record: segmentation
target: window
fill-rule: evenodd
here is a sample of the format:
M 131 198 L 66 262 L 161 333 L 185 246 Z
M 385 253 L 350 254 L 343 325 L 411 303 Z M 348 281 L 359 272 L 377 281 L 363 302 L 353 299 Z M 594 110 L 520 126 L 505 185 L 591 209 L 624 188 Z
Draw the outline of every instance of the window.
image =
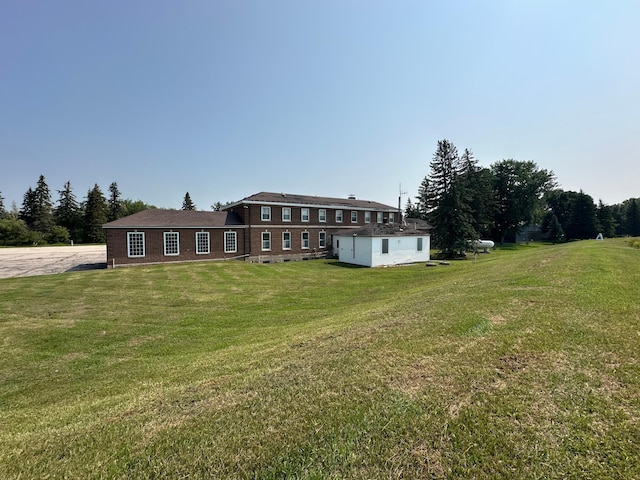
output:
M 418 237 L 417 240 L 417 250 L 418 252 L 422 252 L 423 250 L 423 239 L 422 237 Z
M 262 232 L 262 249 L 263 251 L 267 251 L 271 250 L 271 233 L 269 232 Z
M 383 213 L 381 212 L 377 212 L 377 223 L 381 224 L 382 222 L 383 224 Z
M 322 231 L 320 232 L 319 233 L 319 247 L 321 248 L 325 248 L 326 246 L 326 232 Z
M 237 252 L 237 233 L 234 231 L 225 232 L 224 239 L 224 249 L 225 253 L 233 253 Z
M 336 210 L 335 214 L 336 220 L 336 222 L 341 223 L 343 220 L 343 211 L 341 210 Z
M 179 232 L 164 232 L 164 256 L 174 256 L 179 255 Z
M 389 214 L 389 223 L 394 223 L 394 214 L 395 213 L 391 212 Z
M 302 248 L 304 249 L 308 249 L 310 248 L 309 233 L 310 232 L 304 231 L 306 232 L 302 232 Z
M 301 221 L 304 222 L 309 222 L 309 208 L 301 208 Z
M 261 217 L 262 221 L 270 221 L 271 219 L 271 207 L 266 206 L 262 206 L 264 207 L 261 207 Z
M 356 211 L 351 211 L 351 223 L 357 223 L 358 221 L 358 212 Z
M 326 209 L 319 209 L 319 222 L 326 222 Z
M 283 232 L 282 243 L 283 241 L 283 250 L 290 250 L 291 248 L 291 233 L 289 232 Z
M 210 254 L 210 239 L 209 232 L 196 232 L 196 254 Z
M 144 232 L 127 232 L 127 245 L 128 257 L 132 258 L 135 257 L 145 257 L 145 241 Z
M 282 210 L 282 221 L 286 222 L 290 222 L 291 220 L 291 208 L 289 207 L 283 207 Z
M 369 211 L 365 211 L 364 215 L 364 219 L 365 223 L 370 223 L 371 221 L 371 212 Z
M 389 239 L 387 238 L 383 238 L 382 241 L 382 254 L 388 254 L 389 252 Z

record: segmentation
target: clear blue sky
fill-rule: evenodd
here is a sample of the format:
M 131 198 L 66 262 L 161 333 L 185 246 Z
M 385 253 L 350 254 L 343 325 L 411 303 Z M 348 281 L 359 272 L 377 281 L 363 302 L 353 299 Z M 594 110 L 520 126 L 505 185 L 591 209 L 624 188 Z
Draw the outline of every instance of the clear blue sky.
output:
M 396 205 L 400 186 L 414 197 L 440 139 L 449 138 L 459 149 L 470 148 L 483 167 L 506 158 L 535 161 L 539 167 L 554 171 L 563 190 L 581 190 L 609 204 L 640 196 L 640 7 L 639 1 L 488 0 L 484 1 L 259 0 L 121 1 L 43 1 L 0 0 L 0 189 L 8 208 L 14 200 L 20 208 L 23 194 L 43 173 L 54 197 L 68 179 L 80 201 L 96 182 L 106 195 L 110 182 L 117 181 L 124 198 L 140 199 L 160 207 L 179 208 L 187 190 L 200 210 L 217 201 L 232 201 L 262 191 L 344 197 L 350 195 Z

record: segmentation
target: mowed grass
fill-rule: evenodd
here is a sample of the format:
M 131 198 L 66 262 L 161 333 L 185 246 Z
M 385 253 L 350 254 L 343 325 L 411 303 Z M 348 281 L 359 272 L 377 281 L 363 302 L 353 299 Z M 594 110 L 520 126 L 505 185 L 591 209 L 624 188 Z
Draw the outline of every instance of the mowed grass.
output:
M 464 478 L 640 478 L 640 252 L 620 239 L 550 246 L 536 245 L 506 248 L 473 259 L 431 268 L 421 265 L 382 269 L 348 268 L 330 260 L 263 265 L 234 262 L 155 266 L 0 280 L 0 478 L 297 478 L 301 479 Z

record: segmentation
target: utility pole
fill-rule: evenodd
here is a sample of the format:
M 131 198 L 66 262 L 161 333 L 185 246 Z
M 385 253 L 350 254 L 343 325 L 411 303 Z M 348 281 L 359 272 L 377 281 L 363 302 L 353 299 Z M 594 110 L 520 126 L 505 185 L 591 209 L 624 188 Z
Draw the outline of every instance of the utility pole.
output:
M 403 219 L 402 210 L 402 202 L 401 204 L 402 195 L 406 195 L 407 193 L 405 190 L 403 193 L 401 183 L 399 183 L 399 187 L 398 208 L 398 212 L 399 218 L 397 223 L 402 224 L 402 217 Z

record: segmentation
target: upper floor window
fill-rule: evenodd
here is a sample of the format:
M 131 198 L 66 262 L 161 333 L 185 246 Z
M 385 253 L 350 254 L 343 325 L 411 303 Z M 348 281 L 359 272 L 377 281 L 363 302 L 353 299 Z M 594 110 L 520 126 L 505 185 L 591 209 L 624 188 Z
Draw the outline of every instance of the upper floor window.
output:
M 335 214 L 336 222 L 341 223 L 343 220 L 343 211 L 341 210 L 336 210 Z
M 389 214 L 389 223 L 394 223 L 394 214 L 395 213 L 391 212 Z
M 237 252 L 237 235 L 235 231 L 229 231 L 225 232 L 224 239 L 224 249 L 225 253 L 233 253 Z
M 326 209 L 319 209 L 319 222 L 326 222 Z
M 271 207 L 267 206 L 263 206 L 262 208 L 261 206 L 261 220 L 264 221 L 270 221 L 271 219 Z
M 271 250 L 271 233 L 269 232 L 262 232 L 262 244 L 261 246 L 263 251 L 267 251 Z
M 164 256 L 172 256 L 179 255 L 179 232 L 164 232 Z
M 310 215 L 309 212 L 309 208 L 301 208 L 301 221 L 304 222 L 309 222 Z
M 127 247 L 128 257 L 145 257 L 145 236 L 144 232 L 127 232 Z
M 309 249 L 310 247 L 309 232 L 305 231 L 306 232 L 302 232 L 302 248 L 305 249 Z
M 364 219 L 365 223 L 370 223 L 371 221 L 371 211 L 365 211 L 364 215 Z
M 351 223 L 357 223 L 358 221 L 358 212 L 356 211 L 351 211 Z
M 210 239 L 209 232 L 196 232 L 196 254 L 210 254 Z
M 290 222 L 291 220 L 291 208 L 289 207 L 283 207 L 282 210 L 282 221 L 286 222 Z
M 382 222 L 383 224 L 383 212 L 377 212 L 377 223 L 381 224 Z

